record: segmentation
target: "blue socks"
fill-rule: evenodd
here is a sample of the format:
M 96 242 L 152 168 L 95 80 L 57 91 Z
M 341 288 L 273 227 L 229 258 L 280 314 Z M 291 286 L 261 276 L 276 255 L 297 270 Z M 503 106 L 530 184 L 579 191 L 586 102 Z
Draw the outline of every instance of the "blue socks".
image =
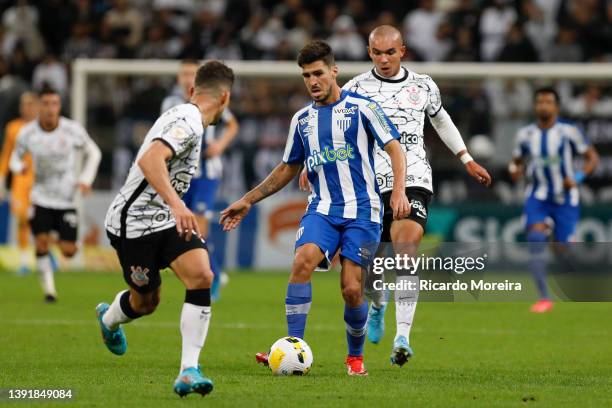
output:
M 307 317 L 311 305 L 312 297 L 312 287 L 310 282 L 306 283 L 289 283 L 287 290 L 285 302 L 286 306 L 286 316 L 289 336 L 304 338 L 304 334 Z
M 529 265 L 537 286 L 541 299 L 548 299 L 549 297 L 546 280 L 546 269 L 545 252 L 547 241 L 547 236 L 544 232 L 538 231 L 529 231 L 527 235 L 527 240 L 529 243 L 529 248 L 531 256 Z
M 363 354 L 363 350 L 365 339 L 367 316 L 368 318 L 368 304 L 365 300 L 362 304 L 356 307 L 352 308 L 345 304 L 344 317 L 346 325 L 346 332 L 348 347 L 348 354 L 351 356 L 360 356 Z

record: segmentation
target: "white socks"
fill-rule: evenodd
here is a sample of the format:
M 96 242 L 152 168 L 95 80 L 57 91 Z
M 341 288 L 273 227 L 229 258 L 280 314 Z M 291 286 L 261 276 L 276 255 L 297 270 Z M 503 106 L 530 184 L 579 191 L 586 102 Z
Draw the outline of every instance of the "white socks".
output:
M 46 255 L 36 257 L 37 268 L 38 268 L 40 280 L 41 285 L 44 292 L 47 295 L 57 296 L 56 288 L 54 283 L 53 270 L 51 262 L 50 255 L 46 253 Z
M 118 293 L 107 311 L 102 318 L 103 323 L 108 329 L 112 330 L 116 330 L 120 324 L 130 322 L 132 319 L 125 315 L 121 307 L 121 297 L 125 292 L 129 292 L 127 289 Z
M 208 330 L 211 314 L 211 306 L 199 306 L 189 303 L 184 303 L 181 314 L 180 325 L 180 329 L 182 337 L 181 371 L 190 367 L 197 367 L 198 365 L 200 351 L 204 345 Z
M 407 290 L 395 290 L 396 312 L 396 339 L 400 336 L 404 336 L 409 342 L 409 336 L 414 316 L 418 298 L 418 289 L 413 291 Z M 417 289 L 418 287 L 418 276 L 396 276 L 396 283 L 400 283 L 402 281 L 414 281 Z

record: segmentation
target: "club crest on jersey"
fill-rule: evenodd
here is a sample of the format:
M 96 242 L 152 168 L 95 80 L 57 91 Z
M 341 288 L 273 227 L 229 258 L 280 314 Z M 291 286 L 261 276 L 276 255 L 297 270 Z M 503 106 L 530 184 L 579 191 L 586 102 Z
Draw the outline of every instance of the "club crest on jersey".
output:
M 413 105 L 418 105 L 421 101 L 421 95 L 420 88 L 419 88 L 415 86 L 412 86 L 408 87 L 406 91 L 407 91 L 408 101 Z
M 345 132 L 350 128 L 351 124 L 351 117 L 349 116 L 344 116 L 346 117 L 338 118 L 336 122 L 339 128 L 344 132 Z
M 149 268 L 143 268 L 139 266 L 131 266 L 130 268 L 132 273 L 131 273 L 130 277 L 132 281 L 136 286 L 141 287 L 147 285 L 149 282 L 149 276 L 148 278 Z

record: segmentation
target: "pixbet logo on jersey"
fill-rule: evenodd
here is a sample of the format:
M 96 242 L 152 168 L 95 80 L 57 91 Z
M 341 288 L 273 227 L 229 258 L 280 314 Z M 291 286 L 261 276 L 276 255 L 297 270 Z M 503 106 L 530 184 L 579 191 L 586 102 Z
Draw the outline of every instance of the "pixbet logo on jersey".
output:
M 343 161 L 355 158 L 354 153 L 354 147 L 347 143 L 345 146 L 337 149 L 331 149 L 327 146 L 323 151 L 319 152 L 316 150 L 312 151 L 311 155 L 309 155 L 306 161 L 307 171 L 310 172 L 316 171 L 316 168 L 325 164 L 325 163 L 329 163 L 334 162 L 338 160 Z

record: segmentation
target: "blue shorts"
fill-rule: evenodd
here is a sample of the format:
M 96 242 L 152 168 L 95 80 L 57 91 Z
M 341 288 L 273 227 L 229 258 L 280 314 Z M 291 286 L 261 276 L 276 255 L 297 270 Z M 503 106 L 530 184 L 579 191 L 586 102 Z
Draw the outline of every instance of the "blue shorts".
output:
M 189 188 L 182 198 L 188 208 L 196 214 L 210 216 L 214 207 L 216 193 L 220 183 L 220 179 L 194 178 L 192 180 Z
M 341 257 L 349 259 L 359 265 L 363 264 L 361 248 L 366 247 L 371 248 L 379 245 L 381 233 L 381 224 L 359 219 L 349 219 L 314 213 L 306 213 L 301 220 L 295 245 L 295 249 L 305 244 L 310 243 L 316 244 L 326 256 L 319 266 L 320 269 L 328 270 L 336 253 L 339 248 Z
M 553 202 L 538 200 L 530 195 L 525 204 L 524 210 L 526 217 L 526 228 L 528 229 L 533 225 L 539 223 L 544 223 L 549 218 L 553 220 L 554 224 L 554 237 L 557 242 L 569 242 L 575 233 L 580 213 L 579 206 L 573 206 L 569 204 L 558 204 Z

